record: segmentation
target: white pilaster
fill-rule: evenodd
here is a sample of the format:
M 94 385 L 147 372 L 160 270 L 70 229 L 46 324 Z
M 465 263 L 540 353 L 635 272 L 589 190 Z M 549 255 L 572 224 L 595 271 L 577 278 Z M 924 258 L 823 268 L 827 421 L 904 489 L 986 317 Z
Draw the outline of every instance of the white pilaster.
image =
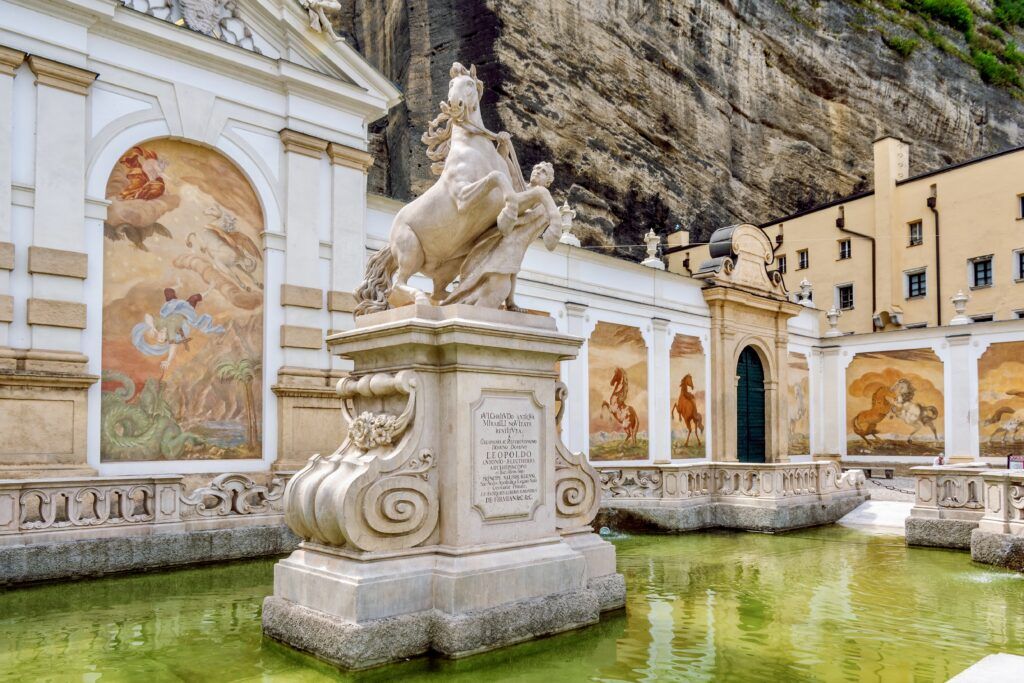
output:
M 10 271 L 13 267 L 14 261 L 12 227 L 12 215 L 13 105 L 13 88 L 14 74 L 24 61 L 26 53 L 0 46 L 0 347 L 8 345 L 8 326 L 13 317 L 13 300 L 10 289 Z
M 947 335 L 948 352 L 944 362 L 944 388 L 945 400 L 944 423 L 945 454 L 948 460 L 955 461 L 977 460 L 978 456 L 977 448 L 972 448 L 972 435 L 978 432 L 978 416 L 976 396 L 977 376 L 977 363 L 972 354 L 970 333 Z
M 584 342 L 577 357 L 573 360 L 565 362 L 568 393 L 568 402 L 562 428 L 563 440 L 571 451 L 589 454 L 589 401 L 588 356 L 590 325 L 586 315 L 588 308 L 585 304 L 566 302 L 566 309 L 568 334 L 582 338 Z
M 654 463 L 667 464 L 671 462 L 672 451 L 670 409 L 671 411 L 669 360 L 669 351 L 671 347 L 671 334 L 669 330 L 669 321 L 661 318 L 652 318 L 653 333 L 648 358 L 648 384 L 650 388 L 648 412 L 649 424 L 649 440 L 650 456 Z

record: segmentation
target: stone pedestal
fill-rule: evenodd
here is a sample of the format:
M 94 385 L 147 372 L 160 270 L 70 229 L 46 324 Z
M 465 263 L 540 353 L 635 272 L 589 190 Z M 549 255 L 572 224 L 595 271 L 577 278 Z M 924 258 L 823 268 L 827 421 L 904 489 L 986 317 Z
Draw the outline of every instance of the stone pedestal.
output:
M 444 307 L 410 306 L 358 318 L 358 328 L 328 338 L 333 353 L 353 360 L 355 371 L 338 385 L 349 435 L 333 456 L 315 458 L 289 482 L 285 503 L 287 523 L 304 541 L 298 550 L 275 567 L 275 589 L 264 605 L 263 629 L 269 636 L 347 668 L 365 668 L 429 651 L 459 657 L 597 622 L 601 612 L 624 605 L 624 580 L 615 571 L 615 548 L 589 531 L 601 499 L 598 476 L 581 455 L 568 452 L 556 435 L 566 393 L 553 371 L 554 362 L 574 358 L 581 340 L 558 333 L 549 318 L 455 305 Z

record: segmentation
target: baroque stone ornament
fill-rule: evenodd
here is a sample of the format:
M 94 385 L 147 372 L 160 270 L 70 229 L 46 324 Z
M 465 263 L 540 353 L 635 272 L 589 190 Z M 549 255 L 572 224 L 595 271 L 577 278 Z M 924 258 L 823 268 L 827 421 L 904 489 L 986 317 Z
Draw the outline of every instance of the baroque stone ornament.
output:
M 718 229 L 711 235 L 709 247 L 709 259 L 702 264 L 694 277 L 708 282 L 713 285 L 726 285 L 757 294 L 784 298 L 786 294 L 782 276 L 777 270 L 768 271 L 766 267 L 774 262 L 774 251 L 770 240 L 763 230 L 751 224 L 741 224 Z
M 326 11 L 336 11 L 341 9 L 341 3 L 337 0 L 298 0 L 299 4 L 308 12 L 310 28 L 314 31 L 320 33 L 324 33 L 333 40 L 342 40 L 336 33 L 330 20 L 326 15 Z
M 431 476 L 434 460 L 433 452 L 417 448 L 419 430 L 416 421 L 418 398 L 416 373 L 409 369 L 394 374 L 372 373 L 357 378 L 347 377 L 338 382 L 338 393 L 343 399 L 343 415 L 348 425 L 348 437 L 334 454 L 327 457 L 316 455 L 289 482 L 285 496 L 286 523 L 303 539 L 326 545 L 362 551 L 396 550 L 418 546 L 432 534 L 437 524 L 439 506 L 436 485 Z M 404 402 L 400 413 L 390 412 L 385 408 L 397 400 Z M 376 410 L 365 409 L 375 403 Z
M 260 54 L 263 53 L 256 44 L 256 37 L 247 24 L 238 16 L 236 0 L 121 0 L 121 4 L 129 8 L 172 23 L 182 23 L 189 29 Z
M 253 480 L 242 474 L 225 473 L 214 478 L 209 485 L 198 488 L 188 495 L 181 495 L 180 500 L 187 507 L 192 507 L 198 515 L 204 517 L 257 514 L 271 511 L 275 503 L 283 497 L 285 485 L 281 479 L 273 478 L 269 487 L 256 484 Z
M 364 281 L 357 290 L 356 316 L 414 303 L 461 303 L 515 311 L 515 282 L 528 246 L 541 235 L 547 248 L 553 250 L 561 235 L 562 217 L 548 189 L 554 177 L 552 164 L 538 164 L 525 182 L 508 132 L 492 133 L 483 123 L 480 106 L 484 86 L 472 69 L 455 62 L 451 68 L 448 98 L 422 138 L 438 180 L 427 191 L 401 209 L 394 219 L 388 244 L 369 259 Z M 418 272 L 433 280 L 432 297 L 408 283 L 409 279 Z M 459 282 L 451 292 L 447 288 L 458 278 Z
M 561 439 L 556 439 L 555 471 L 556 515 L 556 526 L 561 532 L 587 527 L 596 518 L 600 505 L 601 484 L 597 472 L 590 464 L 582 453 L 573 453 L 566 447 Z M 557 381 L 555 397 L 559 405 L 556 415 L 556 425 L 560 426 L 568 395 L 568 389 L 564 383 Z

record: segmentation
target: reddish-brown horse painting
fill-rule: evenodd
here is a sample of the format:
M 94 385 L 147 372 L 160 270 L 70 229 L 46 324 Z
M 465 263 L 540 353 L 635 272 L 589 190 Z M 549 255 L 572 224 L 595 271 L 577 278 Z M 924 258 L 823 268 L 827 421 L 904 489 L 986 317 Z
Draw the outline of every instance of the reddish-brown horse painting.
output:
M 698 445 L 702 445 L 700 434 L 702 433 L 704 428 L 702 415 L 697 409 L 695 397 L 692 392 L 694 385 L 691 374 L 686 374 L 679 383 L 680 390 L 677 400 L 670 409 L 672 418 L 678 417 L 686 427 L 688 431 L 687 437 L 684 445 L 689 445 L 691 435 L 695 436 Z
M 608 400 L 602 402 L 602 409 L 608 409 L 612 416 L 625 431 L 624 443 L 636 444 L 637 434 L 639 427 L 639 420 L 636 410 L 626 402 L 628 395 L 628 380 L 625 370 L 620 367 L 616 367 L 610 382 L 612 391 Z

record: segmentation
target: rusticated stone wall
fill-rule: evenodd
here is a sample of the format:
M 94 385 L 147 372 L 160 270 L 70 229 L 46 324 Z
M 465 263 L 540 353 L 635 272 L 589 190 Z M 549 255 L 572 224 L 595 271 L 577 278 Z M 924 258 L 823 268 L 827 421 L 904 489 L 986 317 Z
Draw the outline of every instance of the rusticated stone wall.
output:
M 379 129 L 378 151 L 390 161 L 371 176 L 373 190 L 408 200 L 430 184 L 429 166 L 418 138 L 447 92 L 447 69 L 453 60 L 476 64 L 488 87 L 483 111 L 498 113 L 488 126 L 513 132 L 524 168 L 543 158 L 556 162 L 555 195 L 576 205 L 583 244 L 637 244 L 649 227 L 663 234 L 678 224 L 693 231 L 693 241 L 724 225 L 766 220 L 871 186 L 871 141 L 882 132 L 898 135 L 915 145 L 913 174 L 1024 142 L 1024 133 L 1018 125 L 1020 104 L 1007 89 L 983 84 L 973 66 L 924 42 L 906 58 L 886 46 L 883 37 L 907 33 L 890 9 L 875 1 L 669 0 L 344 0 L 336 22 L 357 48 L 405 90 L 406 100 Z M 933 29 L 963 51 L 963 36 L 940 24 Z

